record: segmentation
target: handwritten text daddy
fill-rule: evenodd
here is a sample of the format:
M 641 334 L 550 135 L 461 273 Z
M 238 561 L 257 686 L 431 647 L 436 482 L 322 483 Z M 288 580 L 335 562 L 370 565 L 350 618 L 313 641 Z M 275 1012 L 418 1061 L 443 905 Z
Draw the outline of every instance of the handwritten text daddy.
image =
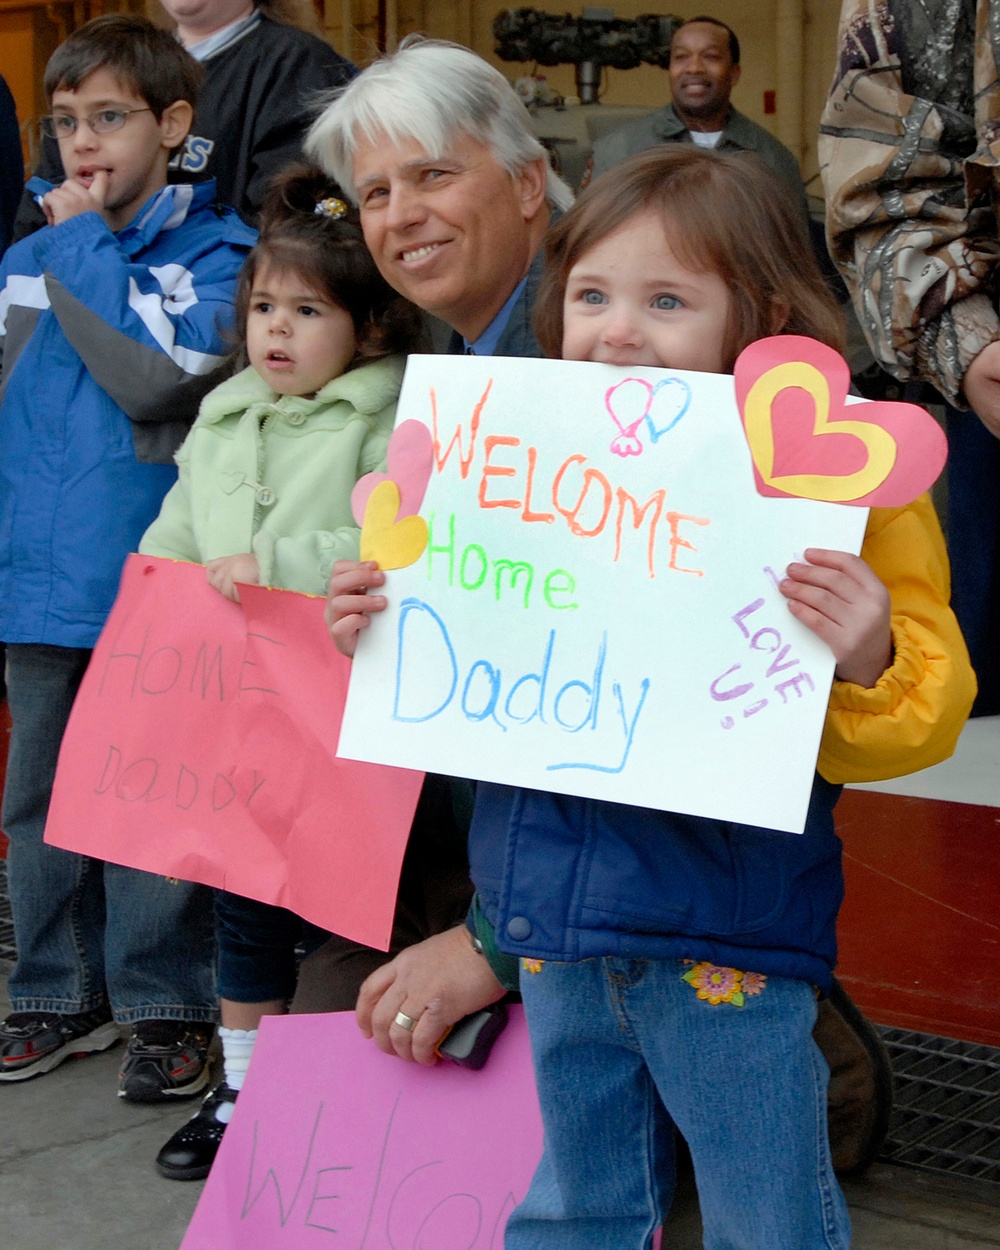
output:
M 96 696 L 117 705 L 141 700 L 163 703 L 164 717 L 194 717 L 205 704 L 233 704 L 250 697 L 279 697 L 279 692 L 265 684 L 260 674 L 260 649 L 284 644 L 261 633 L 249 633 L 241 645 L 207 641 L 184 648 L 152 637 L 150 628 L 119 633 L 105 657 Z M 266 784 L 265 774 L 257 769 L 206 769 L 193 757 L 186 757 L 182 748 L 169 756 L 134 753 L 112 733 L 94 790 L 126 803 L 166 803 L 186 812 L 193 809 L 204 814 L 218 813 L 235 803 L 248 808 Z

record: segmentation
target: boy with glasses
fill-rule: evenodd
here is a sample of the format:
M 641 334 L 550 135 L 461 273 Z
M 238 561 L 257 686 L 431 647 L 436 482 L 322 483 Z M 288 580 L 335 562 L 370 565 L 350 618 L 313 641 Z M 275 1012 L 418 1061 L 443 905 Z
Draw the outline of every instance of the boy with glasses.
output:
M 177 473 L 171 459 L 227 351 L 221 329 L 229 319 L 237 274 L 255 236 L 231 210 L 216 209 L 214 185 L 167 186 L 167 164 L 190 127 L 200 69 L 172 36 L 137 16 L 109 15 L 82 26 L 54 53 L 45 72 L 45 88 L 52 110 L 44 126 L 57 139 L 67 177 L 60 187 L 32 181 L 49 225 L 8 250 L 0 269 L 0 637 L 7 645 L 8 697 L 13 724 L 1 822 L 10 839 L 8 871 L 17 956 L 8 984 L 13 1011 L 0 1024 L 0 1081 L 20 1081 L 45 1073 L 70 1056 L 104 1050 L 118 1041 L 118 1023 L 132 1028 L 118 1095 L 134 1101 L 175 1100 L 204 1089 L 215 1008 L 211 903 L 206 890 L 46 846 L 43 833 L 58 749 L 72 702 L 117 589 L 122 564 L 156 514 Z

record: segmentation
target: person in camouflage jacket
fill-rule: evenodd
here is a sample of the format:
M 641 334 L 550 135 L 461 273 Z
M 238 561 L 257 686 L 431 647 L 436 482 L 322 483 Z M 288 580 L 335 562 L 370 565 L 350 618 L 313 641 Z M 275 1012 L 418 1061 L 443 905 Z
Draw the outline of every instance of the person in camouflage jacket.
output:
M 1000 345 L 1000 322 L 996 300 L 997 264 L 1000 257 L 995 188 L 1000 155 L 1000 2 L 991 0 L 844 0 L 840 26 L 838 66 L 822 121 L 819 150 L 827 203 L 827 232 L 831 254 L 851 290 L 861 325 L 879 363 L 897 378 L 929 380 L 951 403 L 974 410 L 1000 436 Z
M 860 323 L 878 364 L 901 380 L 929 383 L 945 397 L 949 449 L 946 529 L 953 574 L 952 604 L 965 635 L 980 685 L 972 715 L 1000 714 L 1000 507 L 1000 319 L 997 308 L 1000 268 L 997 183 L 1000 154 L 1000 0 L 842 0 L 837 70 L 822 121 L 819 150 L 827 201 L 827 232 L 830 252 L 850 288 Z

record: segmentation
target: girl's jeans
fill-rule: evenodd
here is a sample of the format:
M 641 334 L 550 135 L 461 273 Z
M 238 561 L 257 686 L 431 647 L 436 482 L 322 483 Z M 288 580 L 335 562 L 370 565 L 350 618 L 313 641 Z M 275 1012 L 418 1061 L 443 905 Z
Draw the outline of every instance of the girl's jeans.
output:
M 831 1166 L 826 1119 L 828 1069 L 810 1034 L 816 1017 L 815 992 L 804 982 L 770 976 L 759 993 L 744 995 L 744 1005 L 700 1000 L 696 987 L 681 979 L 690 966 L 678 961 L 607 958 L 571 963 L 522 964 L 520 981 L 529 1027 L 545 1135 L 544 1153 L 526 1198 L 512 1214 L 506 1230 L 505 1250 L 648 1250 L 671 1204 L 674 1186 L 673 1130 L 676 1125 L 691 1148 L 707 1250 L 842 1250 L 850 1244 L 849 1215 Z
M 117 1021 L 128 1024 L 148 1018 L 203 1021 L 215 1019 L 214 932 L 209 889 L 80 855 L 44 844 L 43 834 L 60 743 L 75 696 L 90 657 L 90 650 L 35 644 L 8 644 L 6 652 L 8 700 L 13 724 L 2 807 L 2 826 L 9 837 L 8 868 L 17 957 L 8 985 L 13 1010 L 74 1014 L 98 1007 L 108 996 Z
M 298 947 L 308 952 L 322 944 L 331 935 L 285 909 L 218 889 L 214 893 L 219 952 L 218 969 L 218 990 L 221 998 L 240 1003 L 260 1003 L 292 998 L 296 988 Z

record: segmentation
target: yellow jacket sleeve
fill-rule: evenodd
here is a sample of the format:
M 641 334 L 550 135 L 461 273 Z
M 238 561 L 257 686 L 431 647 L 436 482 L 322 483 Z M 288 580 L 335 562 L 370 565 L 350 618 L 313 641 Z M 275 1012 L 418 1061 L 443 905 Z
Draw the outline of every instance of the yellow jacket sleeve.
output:
M 882 780 L 927 768 L 951 756 L 976 692 L 976 682 L 962 634 L 950 606 L 950 568 L 941 529 L 930 498 L 926 495 L 904 508 L 872 509 L 861 554 L 889 591 L 894 658 L 891 665 L 872 689 L 834 679 L 817 768 L 826 781 L 841 783 Z

